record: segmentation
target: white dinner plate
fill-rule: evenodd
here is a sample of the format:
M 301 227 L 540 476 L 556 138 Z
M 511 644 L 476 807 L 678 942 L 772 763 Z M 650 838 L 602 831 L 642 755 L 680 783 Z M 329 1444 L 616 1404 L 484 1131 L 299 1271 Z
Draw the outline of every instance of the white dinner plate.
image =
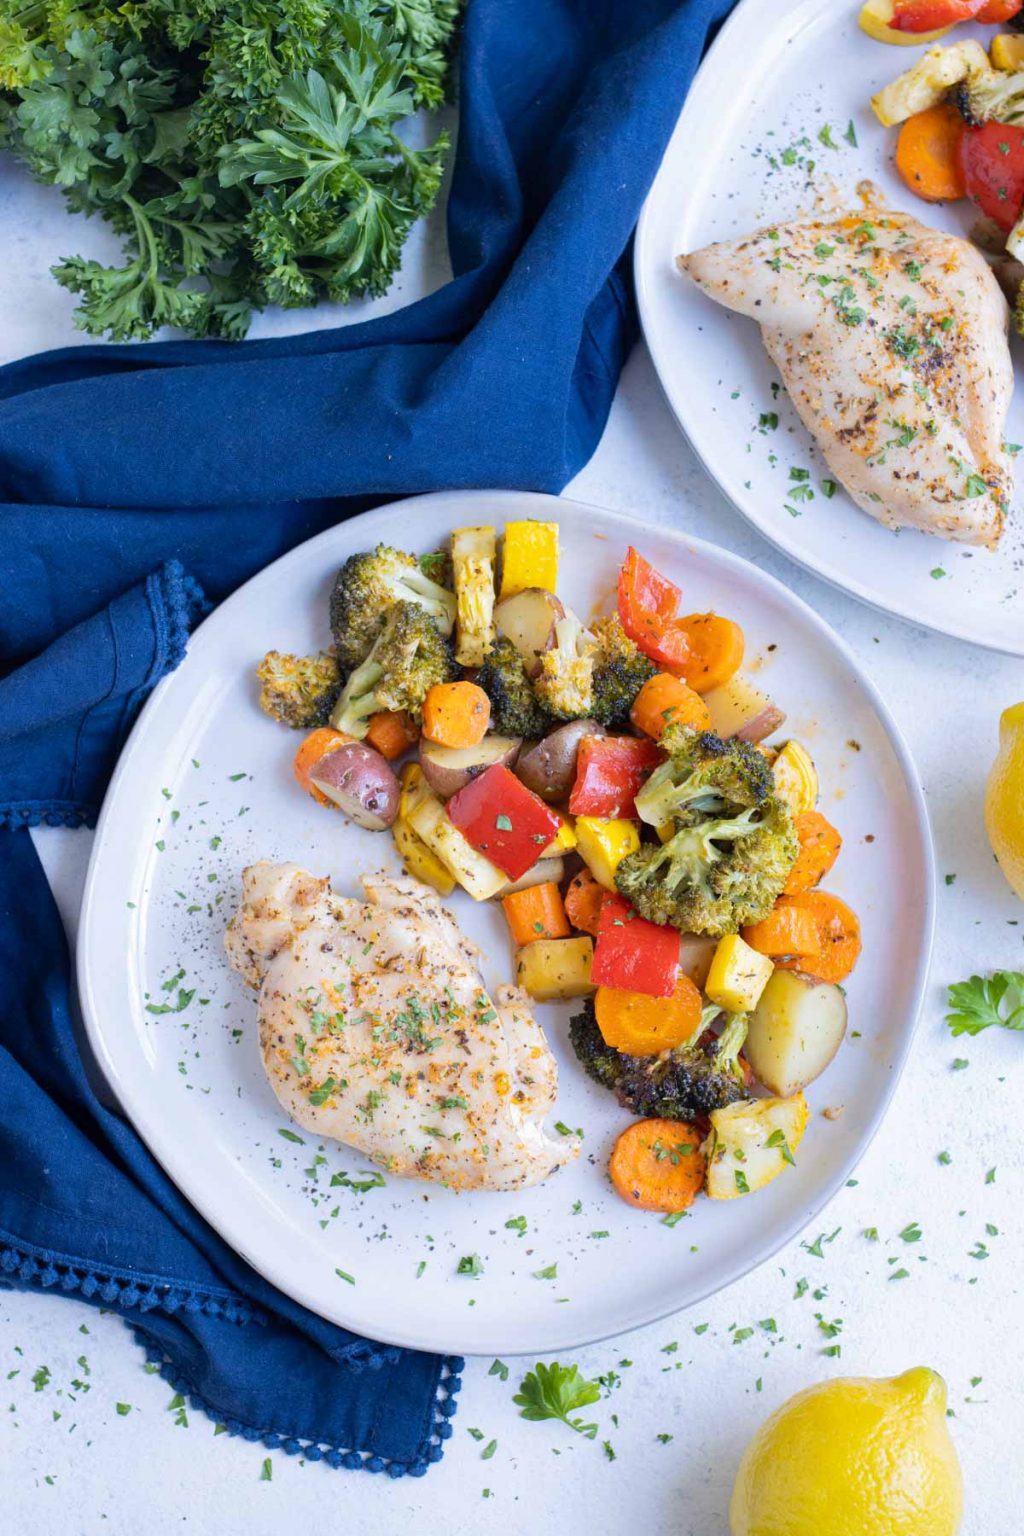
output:
M 215 1228 L 267 1278 L 317 1313 L 378 1340 L 459 1353 L 550 1351 L 626 1330 L 691 1305 L 765 1260 L 809 1221 L 843 1183 L 879 1123 L 911 1041 L 926 972 L 932 921 L 932 864 L 926 811 L 906 749 L 883 703 L 840 640 L 781 584 L 736 557 L 681 534 L 555 498 L 507 492 L 433 494 L 372 511 L 324 533 L 273 564 L 221 605 L 196 631 L 183 664 L 154 690 L 123 753 L 103 808 L 86 886 L 78 952 L 79 989 L 91 1044 L 125 1111 L 173 1179 Z M 789 728 L 813 750 L 823 785 L 822 807 L 841 829 L 845 848 L 828 885 L 860 912 L 864 955 L 848 986 L 852 1036 L 822 1080 L 809 1089 L 813 1118 L 794 1168 L 751 1198 L 717 1205 L 705 1199 L 676 1227 L 622 1205 L 605 1176 L 609 1148 L 630 1117 L 580 1070 L 566 1041 L 569 1006 L 539 1008 L 561 1068 L 556 1120 L 585 1132 L 584 1154 L 542 1186 L 516 1194 L 455 1193 L 421 1182 L 392 1179 L 361 1194 L 331 1179 L 343 1172 L 358 1183 L 365 1158 L 290 1125 L 264 1078 L 259 1057 L 255 1000 L 225 963 L 222 933 L 238 899 L 242 866 L 259 858 L 295 860 L 355 895 L 360 871 L 399 866 L 390 836 L 356 828 L 299 792 L 290 771 L 297 738 L 265 717 L 257 706 L 253 667 L 268 647 L 301 653 L 328 644 L 327 600 L 334 573 L 347 555 L 383 540 L 425 551 L 444 543 L 452 527 L 532 516 L 562 522 L 561 596 L 584 613 L 609 600 L 626 547 L 631 541 L 683 588 L 686 606 L 733 614 L 747 632 L 749 669 L 789 713 Z M 511 952 L 501 906 L 480 906 L 458 891 L 448 904 L 483 951 L 490 985 L 511 976 Z M 477 1278 L 457 1274 L 459 1260 L 476 1253 L 483 1267 Z
M 723 309 L 677 272 L 674 256 L 815 210 L 817 197 L 859 208 L 856 183 L 871 178 L 893 207 L 908 210 L 926 224 L 966 234 L 972 221 L 969 204 L 928 205 L 910 195 L 891 164 L 897 132 L 880 127 L 868 103 L 873 92 L 919 58 L 920 49 L 882 45 L 867 37 L 856 24 L 860 0 L 744 0 L 726 23 L 696 78 L 642 213 L 635 246 L 636 282 L 645 337 L 669 403 L 705 468 L 739 510 L 786 554 L 839 587 L 889 612 L 948 634 L 1013 654 L 1024 654 L 1024 594 L 1020 588 L 1024 542 L 1024 457 L 1007 529 L 997 552 L 970 548 L 910 530 L 889 531 L 856 507 L 841 488 L 829 499 L 820 488 L 829 471 L 778 382 L 754 321 Z M 1006 440 L 1024 444 L 1024 399 L 1019 389 L 1010 410 Z M 975 33 L 989 42 L 993 28 L 956 29 L 957 38 Z M 809 480 L 791 480 L 793 470 L 809 472 Z

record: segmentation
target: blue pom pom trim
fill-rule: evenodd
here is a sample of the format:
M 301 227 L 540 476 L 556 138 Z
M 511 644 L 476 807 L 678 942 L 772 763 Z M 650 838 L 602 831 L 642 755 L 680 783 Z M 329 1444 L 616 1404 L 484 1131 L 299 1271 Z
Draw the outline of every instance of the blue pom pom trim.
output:
M 232 1417 L 224 1418 L 196 1389 L 193 1382 L 173 1364 L 163 1351 L 156 1349 L 141 1329 L 132 1328 L 134 1339 L 145 1352 L 147 1364 L 157 1366 L 159 1375 L 194 1409 L 201 1412 L 229 1434 L 291 1456 L 301 1456 L 310 1461 L 323 1461 L 334 1469 L 363 1470 L 373 1473 L 386 1472 L 393 1480 L 404 1476 L 421 1477 L 443 1457 L 443 1441 L 451 1435 L 449 1418 L 455 1411 L 455 1398 L 461 1387 L 462 1357 L 444 1357 L 435 1402 L 433 1424 L 414 1458 L 409 1461 L 392 1460 L 267 1428 L 252 1426 Z

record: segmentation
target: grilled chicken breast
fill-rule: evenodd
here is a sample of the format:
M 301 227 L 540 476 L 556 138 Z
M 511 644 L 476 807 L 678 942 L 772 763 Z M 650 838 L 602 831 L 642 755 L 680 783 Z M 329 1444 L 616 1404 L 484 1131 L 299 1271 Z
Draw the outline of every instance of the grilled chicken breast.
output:
M 244 870 L 242 904 L 228 925 L 226 945 L 232 965 L 259 994 L 260 1045 L 267 1077 L 282 1106 L 300 1125 L 358 1148 L 391 1174 L 436 1180 L 458 1189 L 516 1190 L 537 1183 L 579 1154 L 578 1138 L 547 1135 L 542 1122 L 555 1103 L 558 1068 L 525 994 L 511 986 L 499 988 L 492 1002 L 480 977 L 478 952 L 429 890 L 418 882 L 379 874 L 363 878 L 366 901 L 336 897 L 329 883 L 291 864 L 261 862 Z
M 890 528 L 906 526 L 965 543 L 994 547 L 1000 538 L 1013 480 L 1002 438 L 1013 382 L 1007 338 L 1008 306 L 983 256 L 965 240 L 928 228 L 904 213 L 856 213 L 798 220 L 677 257 L 677 266 L 720 304 L 759 321 L 765 345 L 804 424 L 816 438 L 831 471 L 861 508 Z

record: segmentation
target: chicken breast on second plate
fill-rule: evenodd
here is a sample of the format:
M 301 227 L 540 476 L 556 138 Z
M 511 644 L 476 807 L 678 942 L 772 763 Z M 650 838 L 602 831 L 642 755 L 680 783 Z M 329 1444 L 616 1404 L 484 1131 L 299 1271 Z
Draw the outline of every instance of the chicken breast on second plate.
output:
M 542 1123 L 556 1101 L 557 1065 L 525 994 L 511 986 L 499 988 L 492 1002 L 480 977 L 478 953 L 429 889 L 411 879 L 378 875 L 363 877 L 366 901 L 337 897 L 329 884 L 294 865 L 261 862 L 244 870 L 242 905 L 227 927 L 226 944 L 231 964 L 259 994 L 260 1045 L 270 1084 L 285 1109 L 300 1125 L 358 1148 L 392 1174 L 432 1179 L 456 1188 L 520 1189 L 539 1182 L 580 1153 L 578 1137 L 547 1135 Z
M 966 543 L 994 547 L 1000 538 L 1013 481 L 1002 439 L 1013 382 L 1007 338 L 1008 306 L 983 256 L 965 240 L 929 228 L 902 213 L 860 211 L 776 225 L 745 238 L 713 244 L 677 260 L 678 267 L 719 303 L 759 321 L 765 345 L 804 424 L 818 440 L 829 468 L 861 508 L 889 527 L 907 526 Z

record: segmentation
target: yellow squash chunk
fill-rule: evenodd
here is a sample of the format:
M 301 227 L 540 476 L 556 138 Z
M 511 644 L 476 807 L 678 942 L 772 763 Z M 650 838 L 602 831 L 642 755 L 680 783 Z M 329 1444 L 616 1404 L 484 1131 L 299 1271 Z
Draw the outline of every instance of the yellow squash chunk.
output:
M 578 816 L 575 823 L 577 851 L 599 884 L 611 891 L 615 891 L 615 871 L 622 860 L 640 848 L 639 830 L 635 822 L 623 819 L 608 819 L 585 816 Z
M 705 984 L 705 990 L 708 1000 L 729 1012 L 748 1012 L 755 1008 L 774 970 L 774 964 L 770 959 L 754 950 L 737 934 L 729 934 L 720 938 Z
M 943 47 L 932 47 L 908 70 L 871 98 L 871 104 L 880 123 L 887 127 L 901 123 L 920 112 L 940 104 L 950 87 L 959 83 L 975 72 L 987 72 L 990 68 L 988 56 L 980 43 L 972 39 Z
M 791 1162 L 805 1132 L 809 1111 L 803 1093 L 785 1099 L 741 1100 L 711 1113 L 711 1131 L 705 1145 L 707 1157 L 706 1193 L 713 1199 L 729 1200 L 759 1190 L 776 1178 Z
M 813 810 L 817 802 L 820 788 L 817 772 L 810 754 L 799 742 L 792 740 L 784 745 L 773 762 L 772 769 L 776 792 L 788 805 L 794 817 Z
M 478 852 L 448 818 L 443 804 L 431 790 L 419 795 L 407 819 L 412 829 L 449 871 L 457 883 L 476 900 L 486 900 L 497 894 L 507 881 L 504 873 Z
M 558 572 L 558 523 L 531 521 L 510 521 L 505 527 L 502 563 L 501 598 L 509 597 L 527 588 L 541 588 L 550 592 L 556 592 Z
M 593 941 L 588 934 L 570 938 L 537 940 L 519 948 L 516 953 L 516 982 L 538 1001 L 567 1000 L 590 996 L 596 990 L 590 978 L 593 955 Z
M 999 34 L 992 41 L 989 51 L 990 59 L 993 67 L 998 70 L 1012 72 L 1024 69 L 1024 36 L 1017 34 Z
M 859 24 L 862 30 L 875 40 L 888 44 L 910 46 L 933 43 L 953 29 L 949 26 L 926 32 L 910 32 L 891 27 L 894 16 L 894 0 L 866 0 L 859 15 Z
M 450 896 L 455 886 L 455 879 L 449 870 L 436 856 L 419 837 L 408 822 L 399 817 L 392 825 L 393 839 L 409 874 L 435 889 L 442 896 Z
M 495 593 L 496 533 L 493 527 L 481 526 L 455 529 L 452 534 L 452 559 L 457 608 L 456 619 L 456 661 L 463 666 L 480 666 L 496 635 L 494 619 Z

